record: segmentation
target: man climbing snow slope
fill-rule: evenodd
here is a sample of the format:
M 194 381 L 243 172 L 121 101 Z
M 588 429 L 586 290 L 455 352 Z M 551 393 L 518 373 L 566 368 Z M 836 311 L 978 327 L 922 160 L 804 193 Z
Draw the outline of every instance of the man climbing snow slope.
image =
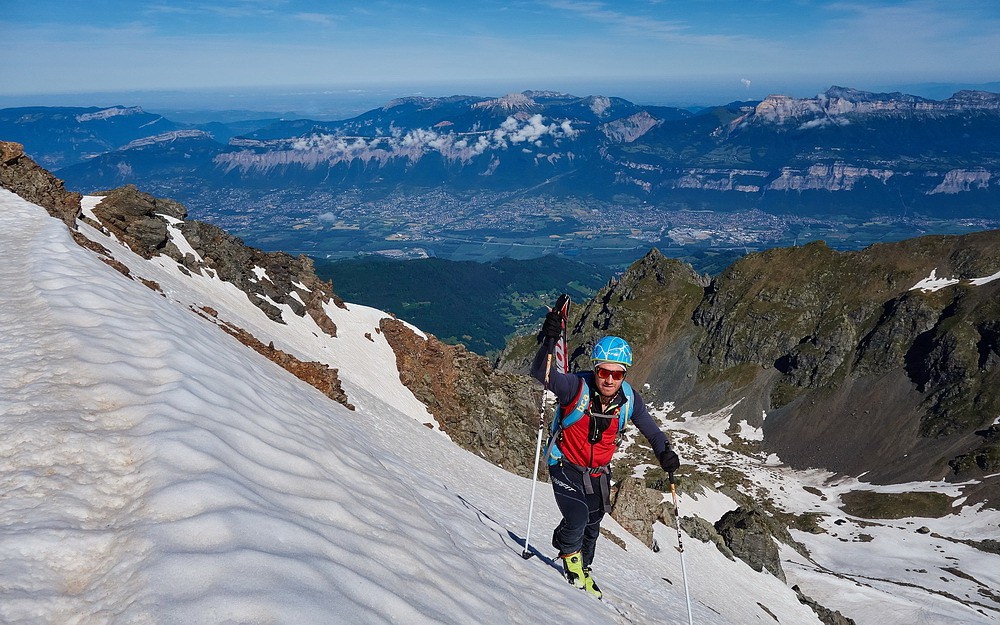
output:
M 547 387 L 559 399 L 547 452 L 547 462 L 555 499 L 563 518 L 553 532 L 552 543 L 559 553 L 567 581 L 599 598 L 603 595 L 590 572 L 602 518 L 610 508 L 610 462 L 621 441 L 622 429 L 631 419 L 649 442 L 663 469 L 671 475 L 678 469 L 680 462 L 667 437 L 658 427 L 649 413 L 642 398 L 625 380 L 628 368 L 632 365 L 632 349 L 626 341 L 616 336 L 606 336 L 595 345 L 591 354 L 593 371 L 566 374 L 551 365 L 552 359 L 547 357 L 562 331 L 564 321 L 557 310 L 547 314 L 541 333 L 542 345 L 532 364 L 532 376 L 544 383 L 548 379 Z M 545 371 L 547 362 L 551 371 Z

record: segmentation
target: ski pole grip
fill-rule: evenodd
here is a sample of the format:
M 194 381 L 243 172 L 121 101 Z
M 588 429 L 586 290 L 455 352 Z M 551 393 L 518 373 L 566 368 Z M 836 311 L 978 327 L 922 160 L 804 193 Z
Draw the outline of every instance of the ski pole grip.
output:
M 545 390 L 547 390 L 549 385 L 549 381 L 551 368 L 553 358 L 554 344 L 551 350 L 547 353 L 545 373 L 543 385 Z

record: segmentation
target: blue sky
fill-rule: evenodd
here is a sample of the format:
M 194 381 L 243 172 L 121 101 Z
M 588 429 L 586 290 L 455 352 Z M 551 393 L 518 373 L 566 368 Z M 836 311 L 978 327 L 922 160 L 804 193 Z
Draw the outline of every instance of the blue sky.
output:
M 633 0 L 629 1 L 527 0 L 458 2 L 263 0 L 125 0 L 34 0 L 27 2 L 0 0 L 0 83 L 7 95 L 55 93 L 217 89 L 310 85 L 362 90 L 387 85 L 445 93 L 550 89 L 584 91 L 624 82 L 661 90 L 717 91 L 753 98 L 776 92 L 808 97 L 833 84 L 870 89 L 928 82 L 981 84 L 1000 80 L 1000 4 L 993 0 L 851 0 L 836 2 L 757 0 Z

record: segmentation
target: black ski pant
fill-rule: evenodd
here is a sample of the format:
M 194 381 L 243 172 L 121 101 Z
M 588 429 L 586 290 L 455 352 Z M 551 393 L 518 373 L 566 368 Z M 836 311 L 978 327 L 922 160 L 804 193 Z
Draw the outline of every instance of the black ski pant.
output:
M 580 551 L 582 556 L 583 566 L 590 567 L 595 555 L 596 541 L 600 533 L 600 524 L 605 512 L 604 502 L 600 489 L 591 494 L 587 494 L 584 482 L 589 477 L 574 467 L 561 464 L 549 465 L 549 472 L 556 503 L 563 517 L 553 532 L 552 543 L 553 547 L 559 550 L 559 555 L 567 555 Z

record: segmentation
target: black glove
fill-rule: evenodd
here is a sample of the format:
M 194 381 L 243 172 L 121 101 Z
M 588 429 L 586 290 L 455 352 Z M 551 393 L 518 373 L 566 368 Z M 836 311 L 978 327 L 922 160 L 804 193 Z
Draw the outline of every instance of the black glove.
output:
M 553 310 L 547 313 L 541 330 L 538 336 L 539 340 L 556 340 L 560 338 L 562 331 L 563 318 L 558 312 Z
M 657 456 L 662 468 L 668 473 L 673 474 L 680 466 L 680 461 L 678 455 L 669 446 Z

